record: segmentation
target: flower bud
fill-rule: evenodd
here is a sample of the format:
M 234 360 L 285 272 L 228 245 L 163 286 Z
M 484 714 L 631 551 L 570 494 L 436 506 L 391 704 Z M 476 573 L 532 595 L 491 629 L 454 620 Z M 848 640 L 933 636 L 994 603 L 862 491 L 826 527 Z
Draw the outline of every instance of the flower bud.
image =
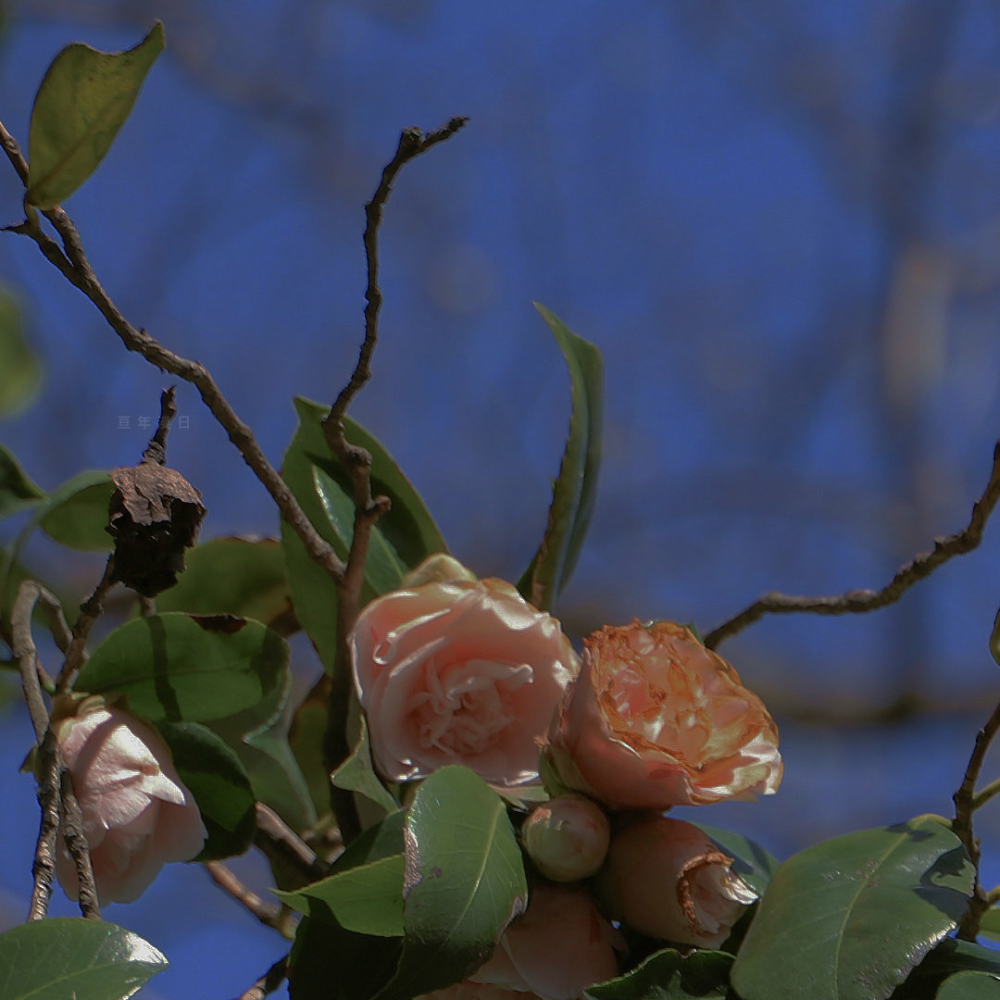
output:
M 554 881 L 565 882 L 586 878 L 597 872 L 606 856 L 610 840 L 610 826 L 606 814 L 595 802 L 577 793 L 558 796 L 536 808 L 525 822 L 522 831 L 522 841 L 526 852 L 542 875 Z
M 634 824 L 617 833 L 613 839 L 606 864 L 598 879 L 598 893 L 609 914 L 634 929 L 657 939 L 709 948 L 719 948 L 747 906 L 758 897 L 731 869 L 732 859 L 721 852 L 701 829 L 684 821 L 655 817 Z
M 191 860 L 202 850 L 207 834 L 192 793 L 181 783 L 167 746 L 148 724 L 117 707 L 105 706 L 100 698 L 92 698 L 77 706 L 78 714 L 61 719 L 53 726 L 80 806 L 100 902 L 129 902 L 137 899 L 167 862 Z M 69 898 L 76 900 L 79 890 L 75 866 L 64 846 L 56 858 L 56 873 Z

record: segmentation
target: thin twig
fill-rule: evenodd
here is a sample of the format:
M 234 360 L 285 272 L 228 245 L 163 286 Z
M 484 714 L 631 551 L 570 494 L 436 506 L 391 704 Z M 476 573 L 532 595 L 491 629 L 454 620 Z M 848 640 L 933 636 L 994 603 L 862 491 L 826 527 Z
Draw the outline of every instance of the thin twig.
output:
M 237 1000 L 261 1000 L 278 989 L 287 976 L 288 972 L 287 966 L 288 956 L 286 955 L 273 964 L 266 974 L 240 996 Z
M 294 870 L 298 875 L 303 885 L 319 880 L 328 874 L 328 867 L 274 811 L 259 801 L 256 806 L 257 831 L 254 842 L 271 861 Z
M 968 553 L 980 544 L 985 525 L 1000 496 L 1000 440 L 994 447 L 993 464 L 988 482 L 981 496 L 974 504 L 968 525 L 959 533 L 934 539 L 934 550 L 919 554 L 899 569 L 891 581 L 879 590 L 862 589 L 849 591 L 841 595 L 821 597 L 805 597 L 774 593 L 765 594 L 743 611 L 708 634 L 704 644 L 711 649 L 767 614 L 806 612 L 828 615 L 870 612 L 894 603 L 914 584 L 954 556 Z
M 996 779 L 974 795 L 972 806 L 972 811 L 977 811 L 985 805 L 1000 793 L 1000 778 Z
M 175 400 L 176 386 L 171 386 L 161 392 L 160 403 L 160 413 L 157 428 L 142 456 L 142 462 L 147 463 L 165 464 L 166 456 L 166 442 L 170 424 L 177 411 Z
M 338 585 L 336 668 L 330 689 L 328 723 L 324 739 L 324 763 L 329 773 L 341 765 L 351 752 L 346 733 L 352 686 L 347 667 L 349 663 L 347 637 L 353 627 L 360 609 L 366 557 L 371 530 L 391 504 L 387 496 L 372 497 L 370 474 L 372 458 L 368 451 L 347 441 L 342 421 L 351 402 L 371 376 L 371 360 L 378 338 L 378 319 L 383 297 L 378 283 L 379 261 L 378 237 L 384 209 L 396 177 L 405 164 L 457 133 L 469 119 L 457 115 L 440 128 L 426 134 L 413 126 L 402 131 L 395 154 L 383 169 L 376 191 L 365 207 L 366 223 L 363 239 L 367 265 L 366 306 L 364 311 L 365 333 L 357 363 L 348 382 L 340 392 L 322 424 L 328 446 L 348 472 L 352 485 L 355 512 L 352 542 L 346 566 Z M 330 802 L 346 844 L 362 830 L 353 795 L 330 783 Z
M 228 866 L 218 861 L 210 861 L 204 866 L 215 884 L 222 889 L 245 908 L 261 923 L 266 926 L 284 933 L 286 923 L 281 906 L 269 904 L 243 883 Z
M 31 617 L 36 604 L 41 604 L 48 614 L 53 631 L 61 648 L 69 649 L 70 635 L 58 600 L 37 582 L 28 580 L 20 584 L 11 615 L 14 653 L 19 665 L 25 697 L 38 744 L 37 779 L 37 795 L 41 811 L 40 826 L 32 868 L 33 888 L 28 920 L 37 920 L 46 916 L 55 876 L 55 860 L 58 831 L 62 828 L 67 847 L 77 869 L 80 907 L 84 917 L 101 919 L 88 845 L 83 830 L 82 816 L 56 739 L 50 726 L 50 717 L 41 691 L 37 651 L 31 632 Z
M 106 595 L 117 584 L 114 575 L 114 553 L 108 556 L 102 577 L 94 591 L 81 605 L 81 612 L 72 630 L 72 639 L 56 682 L 56 690 L 61 693 L 70 690 L 87 658 L 86 643 L 93 626 L 103 612 L 103 602 Z
M 68 851 L 75 865 L 78 883 L 78 903 L 82 914 L 85 918 L 101 920 L 101 915 L 89 847 L 84 830 L 82 813 L 72 785 L 71 775 L 62 760 L 57 746 L 57 762 L 60 778 L 60 786 L 62 833 Z
M 974 748 L 961 785 L 954 795 L 955 817 L 952 823 L 952 829 L 966 848 L 975 870 L 974 892 L 959 926 L 958 937 L 964 940 L 975 941 L 982 915 L 990 905 L 979 880 L 980 845 L 973 828 L 973 814 L 975 810 L 975 788 L 990 744 L 1000 730 L 1000 704 L 998 704 L 986 724 L 977 734 Z
M 123 316 L 101 285 L 84 252 L 78 232 L 67 214 L 58 206 L 42 213 L 51 223 L 62 240 L 62 247 L 42 230 L 34 212 L 29 212 L 26 221 L 6 229 L 32 238 L 45 257 L 94 304 L 128 349 L 139 353 L 151 364 L 194 385 L 208 409 L 226 431 L 231 441 L 259 480 L 271 495 L 284 518 L 301 539 L 311 557 L 336 580 L 343 574 L 343 564 L 329 545 L 315 530 L 285 483 L 266 457 L 249 427 L 241 421 L 206 368 L 198 362 L 183 358 L 166 349 L 143 329 L 136 329 Z M 0 122 L 0 144 L 21 180 L 26 183 L 27 165 L 16 141 Z

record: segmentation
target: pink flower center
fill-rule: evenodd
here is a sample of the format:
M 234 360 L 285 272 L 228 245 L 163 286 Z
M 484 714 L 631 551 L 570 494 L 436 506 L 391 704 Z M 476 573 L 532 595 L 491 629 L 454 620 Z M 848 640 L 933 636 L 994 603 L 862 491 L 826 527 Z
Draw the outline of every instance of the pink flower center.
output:
M 426 666 L 426 690 L 414 695 L 410 703 L 410 717 L 414 720 L 420 744 L 424 749 L 434 748 L 459 757 L 484 753 L 497 743 L 516 717 L 513 692 L 524 685 L 532 683 L 533 671 L 529 664 L 510 665 L 482 660 L 471 660 L 457 664 L 441 664 L 432 660 Z

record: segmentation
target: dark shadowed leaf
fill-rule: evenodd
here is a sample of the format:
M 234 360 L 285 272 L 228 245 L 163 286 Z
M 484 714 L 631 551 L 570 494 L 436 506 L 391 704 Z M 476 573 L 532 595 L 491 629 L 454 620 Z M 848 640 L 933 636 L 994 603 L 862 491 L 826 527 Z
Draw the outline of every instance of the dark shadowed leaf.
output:
M 980 1000 L 992 1000 L 1000 995 L 1000 952 L 970 942 L 948 939 L 933 949 L 897 991 L 892 994 L 892 1000 Z
M 401 938 L 362 935 L 345 930 L 333 918 L 305 917 L 298 927 L 289 962 L 289 1000 L 368 1000 L 389 980 L 397 966 L 402 945 Z
M 473 772 L 458 766 L 446 766 L 433 773 L 419 788 L 406 817 L 406 864 L 404 917 L 405 937 L 397 973 L 379 995 L 380 1000 L 401 1000 L 455 983 L 489 957 L 506 925 L 526 908 L 527 888 L 521 852 L 502 799 Z
M 156 974 L 167 968 L 168 962 L 160 952 L 135 934 L 107 922 L 79 918 L 61 917 L 21 924 L 0 935 L 0 997 L 6 1000 L 122 1000 L 133 995 Z
M 208 832 L 208 840 L 195 861 L 209 861 L 242 854 L 250 847 L 256 830 L 255 795 L 246 771 L 235 752 L 218 735 L 198 723 L 159 723 L 158 728 L 171 751 L 179 776 L 194 797 Z
M 283 639 L 260 623 L 230 616 L 198 617 L 175 612 L 131 621 L 115 630 L 96 648 L 80 674 L 75 689 L 95 693 L 124 693 L 130 710 L 152 722 L 169 721 L 211 722 L 257 706 L 278 690 L 288 690 L 288 649 Z
M 957 836 L 938 819 L 923 817 L 891 827 L 857 832 L 818 844 L 790 858 L 776 870 L 741 946 L 733 971 L 733 985 L 744 1000 L 883 1000 L 904 980 L 927 952 L 953 929 L 964 911 L 973 881 L 973 868 Z
M 24 336 L 19 308 L 16 301 L 7 291 L 0 289 L 0 415 L 13 414 L 25 406 L 33 397 L 41 381 L 41 367 L 35 355 L 31 350 Z M 2 497 L 2 478 L 0 478 L 0 497 Z M 0 510 L 2 510 L 2 498 L 0 498 Z
M 367 601 L 398 584 L 405 569 L 416 565 L 432 552 L 445 551 L 444 541 L 422 500 L 380 443 L 353 421 L 345 417 L 345 434 L 351 443 L 367 448 L 372 456 L 372 493 L 389 496 L 392 506 L 373 529 L 366 569 L 363 599 Z M 353 511 L 348 474 L 328 449 L 321 424 L 329 408 L 301 398 L 295 401 L 300 423 L 284 458 L 281 474 L 318 532 L 345 559 L 353 533 Z M 336 655 L 336 591 L 330 576 L 310 559 L 297 535 L 282 522 L 282 539 L 290 588 L 298 620 L 311 639 L 327 669 L 332 671 Z
M 0 518 L 4 518 L 17 511 L 37 504 L 45 498 L 45 494 L 24 472 L 12 453 L 0 444 Z
M 558 476 L 554 484 L 547 525 L 539 548 L 518 584 L 518 588 L 528 601 L 540 609 L 549 610 L 554 600 L 571 576 L 589 525 L 595 501 L 602 446 L 603 402 L 603 364 L 600 352 L 594 345 L 573 333 L 560 319 L 540 304 L 534 304 L 554 335 L 565 358 L 570 373 L 572 406 L 569 433 Z
M 132 49 L 117 53 L 103 53 L 81 43 L 72 43 L 59 53 L 46 72 L 34 101 L 29 134 L 29 174 L 26 201 L 42 210 L 52 208 L 71 194 L 91 176 L 107 152 L 130 113 L 146 75 L 165 45 L 163 25 L 157 21 L 145 39 Z
M 650 956 L 628 974 L 588 988 L 584 995 L 591 1000 L 687 1000 L 692 997 L 704 1000 L 725 1000 L 729 995 L 729 976 L 734 956 L 718 951 L 698 950 L 684 959 L 676 950 L 666 949 Z
M 180 611 L 202 615 L 228 614 L 255 619 L 271 627 L 290 621 L 291 600 L 280 542 L 275 539 L 256 539 L 237 537 L 221 537 L 195 546 L 186 553 L 186 568 L 175 585 L 158 596 L 157 607 L 160 612 Z M 283 634 L 289 634 L 284 628 L 277 628 Z

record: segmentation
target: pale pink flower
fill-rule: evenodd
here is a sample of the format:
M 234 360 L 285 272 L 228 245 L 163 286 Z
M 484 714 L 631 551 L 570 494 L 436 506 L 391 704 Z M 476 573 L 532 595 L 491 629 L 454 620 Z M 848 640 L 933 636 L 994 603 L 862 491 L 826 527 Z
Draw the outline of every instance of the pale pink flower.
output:
M 529 605 L 512 585 L 498 579 L 434 581 L 388 593 L 364 607 L 348 640 L 359 699 L 367 717 L 375 765 L 384 777 L 396 781 L 425 777 L 441 766 L 458 763 L 473 770 L 489 783 L 509 787 L 537 779 L 538 747 L 569 681 L 578 673 L 578 659 L 557 620 Z
M 719 850 L 705 833 L 691 823 L 662 817 L 655 817 L 632 825 L 614 834 L 606 864 L 599 877 L 599 895 L 611 916 L 634 929 L 657 939 L 708 948 L 718 948 L 726 939 L 735 923 L 758 895 L 731 870 L 732 859 Z
M 643 625 L 637 621 L 623 628 L 606 627 L 588 637 L 580 676 L 568 691 L 562 715 L 551 731 L 547 756 L 563 785 L 580 790 L 612 808 L 643 808 L 661 810 L 677 805 L 752 798 L 757 793 L 775 793 L 783 775 L 776 726 L 759 698 L 741 685 L 737 672 L 718 655 L 704 647 L 689 630 L 670 621 Z
M 149 725 L 119 708 L 100 706 L 57 722 L 56 734 L 81 809 L 100 902 L 132 902 L 149 886 L 165 863 L 191 860 L 202 850 L 207 834 L 197 806 L 176 772 L 169 749 Z M 76 899 L 79 891 L 75 865 L 63 845 L 57 857 L 57 875 L 69 898 Z

